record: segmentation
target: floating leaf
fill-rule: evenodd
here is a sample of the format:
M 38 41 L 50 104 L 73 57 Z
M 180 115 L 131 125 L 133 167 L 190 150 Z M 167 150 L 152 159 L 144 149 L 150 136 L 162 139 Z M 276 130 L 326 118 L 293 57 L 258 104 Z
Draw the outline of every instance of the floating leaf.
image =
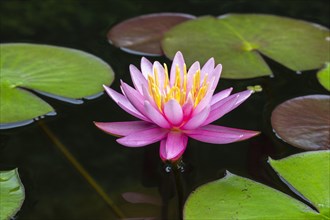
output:
M 16 214 L 20 209 L 23 203 L 25 196 L 24 186 L 23 185 L 20 180 L 17 169 L 13 169 L 15 170 L 5 171 L 0 171 L 0 220 L 8 220 Z
M 1 89 L 0 118 L 1 128 L 11 127 L 11 123 L 20 122 L 28 122 L 32 119 L 54 111 L 52 107 L 41 99 L 33 94 L 31 90 L 62 100 L 68 99 L 73 100 L 93 96 L 103 91 L 102 84 L 110 85 L 114 77 L 113 72 L 110 66 L 100 59 L 90 54 L 78 50 L 54 46 L 19 43 L 13 43 L 11 44 L 0 44 L 1 55 L 1 79 L 0 83 Z
M 289 184 L 289 185 L 293 187 L 318 209 L 318 211 L 325 216 L 330 217 L 330 151 L 319 151 L 315 152 L 303 153 L 295 155 L 279 160 L 275 160 L 269 159 L 269 162 L 273 168 L 277 171 L 278 175 L 285 179 Z
M 325 62 L 329 61 L 329 30 L 323 27 L 307 22 L 283 17 L 268 15 L 246 14 L 229 14 L 218 18 L 210 17 L 203 17 L 180 24 L 176 26 L 166 33 L 163 39 L 162 44 L 164 52 L 168 57 L 173 58 L 174 54 L 179 50 L 184 54 L 188 64 L 191 64 L 194 60 L 198 60 L 202 63 L 206 61 L 209 57 L 214 57 L 217 63 L 221 63 L 224 66 L 222 76 L 226 78 L 239 79 L 256 77 L 269 75 L 272 73 L 268 66 L 260 54 L 264 55 L 295 71 L 300 71 L 320 68 Z
M 330 106 L 330 96 L 324 95 L 311 95 L 307 96 L 304 96 L 291 99 L 277 106 L 272 113 L 271 120 L 271 124 L 277 135 L 279 137 L 293 146 L 307 150 L 313 150 L 330 149 L 330 116 L 329 112 Z
M 195 16 L 187 14 L 177 13 L 158 13 L 154 14 L 145 15 L 126 20 L 120 23 L 115 26 L 109 31 L 107 36 L 110 42 L 116 46 L 121 48 L 126 51 L 133 53 L 152 55 L 162 55 L 163 53 L 160 44 L 163 34 L 171 28 L 178 24 L 191 19 L 195 18 Z
M 321 85 L 329 91 L 330 91 L 330 63 L 327 63 L 326 66 L 317 73 L 317 77 Z
M 281 219 L 327 219 L 330 217 L 329 212 L 329 193 L 330 151 L 320 151 L 318 152 L 311 152 L 299 154 L 277 161 L 270 160 L 270 163 L 283 178 L 290 176 L 287 181 L 314 204 L 316 208 L 318 203 L 321 207 L 318 212 L 307 205 L 281 192 L 259 183 L 233 174 L 227 174 L 225 178 L 206 184 L 200 187 L 188 197 L 184 209 L 184 219 Z

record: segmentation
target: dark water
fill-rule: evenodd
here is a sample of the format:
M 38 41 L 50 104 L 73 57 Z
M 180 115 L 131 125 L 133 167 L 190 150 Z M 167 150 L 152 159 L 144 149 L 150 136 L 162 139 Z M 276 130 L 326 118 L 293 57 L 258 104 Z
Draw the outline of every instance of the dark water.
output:
M 292 0 L 288 1 L 272 0 L 267 1 L 245 0 L 232 0 L 140 1 L 134 0 L 82 1 L 32 0 L 28 1 L 2 0 L 0 3 L 1 17 L 1 42 L 24 42 L 49 44 L 80 49 L 98 56 L 111 65 L 116 73 L 116 79 L 112 87 L 119 90 L 119 78 L 130 83 L 128 67 L 131 63 L 139 65 L 141 56 L 128 54 L 107 43 L 106 33 L 111 26 L 128 18 L 147 13 L 164 12 L 182 12 L 197 15 L 219 15 L 231 12 L 249 12 L 273 14 L 306 20 L 329 27 L 330 3 L 325 0 Z M 104 95 L 96 99 L 77 105 L 45 98 L 57 111 L 57 116 L 47 117 L 41 120 L 76 158 L 102 187 L 120 210 L 128 217 L 157 217 L 161 219 L 179 219 L 178 198 L 173 172 L 166 173 L 164 164 L 160 161 L 157 144 L 142 148 L 126 148 L 117 144 L 115 138 L 100 131 L 93 125 L 92 121 L 125 121 L 133 119 L 112 102 L 108 96 Z M 232 86 L 236 92 L 243 90 L 250 85 L 261 85 L 264 92 L 256 93 L 238 108 L 215 123 L 227 126 L 262 131 L 261 135 L 247 141 L 225 145 L 213 145 L 190 140 L 183 158 L 185 171 L 178 176 L 181 183 L 179 197 L 185 199 L 191 191 L 202 184 L 222 177 L 225 170 L 265 183 L 288 193 L 289 191 L 274 174 L 265 161 L 268 156 L 278 159 L 301 151 L 276 138 L 270 125 L 270 114 L 276 105 L 290 98 L 310 94 L 329 94 L 318 83 L 315 76 L 316 71 L 310 71 L 297 74 L 268 59 L 266 59 L 274 73 L 273 77 L 265 77 L 248 80 L 220 80 L 219 90 Z M 1 131 L 0 170 L 18 167 L 23 182 L 26 189 L 26 199 L 16 219 L 41 220 L 69 220 L 115 219 L 116 215 L 70 164 L 37 122 L 24 127 Z M 162 201 L 162 205 L 132 204 L 124 200 L 121 195 L 126 192 L 139 192 Z M 171 63 L 165 57 L 156 58 L 149 59 Z

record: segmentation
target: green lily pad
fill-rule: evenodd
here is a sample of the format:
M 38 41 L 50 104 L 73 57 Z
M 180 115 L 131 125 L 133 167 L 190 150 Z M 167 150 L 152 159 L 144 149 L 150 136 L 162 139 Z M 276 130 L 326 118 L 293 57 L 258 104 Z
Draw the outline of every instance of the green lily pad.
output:
M 296 147 L 308 150 L 319 150 L 330 149 L 330 116 L 329 112 L 330 106 L 330 96 L 326 95 L 309 95 L 294 98 L 286 101 L 277 106 L 273 111 L 271 117 L 271 124 L 277 136 L 286 142 Z
M 330 218 L 330 151 L 319 151 L 317 152 L 303 153 L 295 155 L 279 160 L 275 160 L 269 159 L 269 162 L 279 175 L 283 178 L 312 204 L 313 204 L 321 214 Z
M 13 169 L 15 170 L 5 171 L 0 171 L 0 220 L 8 220 L 16 214 L 20 209 L 23 203 L 25 196 L 24 186 L 23 185 L 20 180 L 17 169 Z
M 161 47 L 160 42 L 165 32 L 176 25 L 191 19 L 195 18 L 195 16 L 187 14 L 179 13 L 156 13 L 152 14 L 144 15 L 132 18 L 124 21 L 111 28 L 107 35 L 109 42 L 118 47 L 128 52 L 146 55 L 162 55 L 163 53 Z
M 91 97 L 103 91 L 102 84 L 109 85 L 113 80 L 114 74 L 110 66 L 100 59 L 83 51 L 55 46 L 20 43 L 0 44 L 0 57 L 1 79 L 0 84 L 1 92 L 0 96 L 1 100 L 0 107 L 0 128 L 5 128 L 10 127 L 12 123 L 23 122 L 29 123 L 35 118 L 55 111 L 52 107 L 40 98 L 33 94 L 31 91 L 37 92 L 57 99 L 74 101 L 78 99 Z
M 299 20 L 270 15 L 246 14 L 229 14 L 218 18 L 210 17 L 203 17 L 182 23 L 176 26 L 166 33 L 162 42 L 162 47 L 166 56 L 173 58 L 175 53 L 179 50 L 183 53 L 188 64 L 198 59 L 202 63 L 211 57 L 215 58 L 216 62 L 223 64 L 223 71 L 222 76 L 225 78 L 237 79 L 250 78 L 271 75 L 272 73 L 269 67 L 261 56 L 261 54 L 266 56 L 295 71 L 302 71 L 320 68 L 325 62 L 329 61 L 329 52 L 330 38 L 328 29 L 315 24 Z
M 329 91 L 330 91 L 330 63 L 327 63 L 326 66 L 317 73 L 317 77 L 321 85 Z
M 317 152 L 310 152 L 294 155 L 284 159 L 276 161 L 269 159 L 270 164 L 286 182 L 295 188 L 295 193 L 299 192 L 303 196 L 319 210 L 317 212 L 311 207 L 279 191 L 249 179 L 228 173 L 223 179 L 208 183 L 200 187 L 189 196 L 184 207 L 184 219 L 277 219 L 330 219 L 329 193 L 330 151 L 319 151 Z

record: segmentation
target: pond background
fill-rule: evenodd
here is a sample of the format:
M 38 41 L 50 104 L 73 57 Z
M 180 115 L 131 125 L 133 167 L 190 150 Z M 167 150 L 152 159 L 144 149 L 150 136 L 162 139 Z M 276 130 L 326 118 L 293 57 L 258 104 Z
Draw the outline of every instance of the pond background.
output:
M 2 43 L 13 42 L 23 42 L 55 45 L 83 50 L 99 57 L 111 65 L 115 73 L 115 80 L 111 87 L 119 91 L 119 78 L 131 84 L 128 68 L 129 64 L 139 65 L 141 56 L 129 54 L 107 43 L 106 33 L 114 25 L 129 18 L 144 14 L 160 12 L 181 12 L 198 16 L 207 15 L 219 16 L 228 13 L 261 13 L 285 16 L 317 23 L 329 28 L 330 3 L 326 0 L 266 0 L 186 0 L 182 1 L 168 0 L 139 1 L 135 0 L 103 0 L 93 1 L 61 0 L 32 0 L 28 1 L 2 0 L 0 4 L 1 21 L 0 30 Z M 127 148 L 115 143 L 116 138 L 102 132 L 93 125 L 93 121 L 126 121 L 135 119 L 120 109 L 106 94 L 80 105 L 67 103 L 41 96 L 56 109 L 57 115 L 41 119 L 80 162 L 103 188 L 127 217 L 155 217 L 174 219 L 178 218 L 177 199 L 172 173 L 166 173 L 158 154 L 159 143 L 142 148 Z M 256 180 L 288 193 L 288 188 L 280 182 L 266 162 L 268 156 L 277 159 L 302 151 L 287 144 L 276 137 L 270 125 L 270 115 L 275 106 L 290 98 L 311 94 L 329 94 L 317 81 L 315 75 L 316 71 L 308 71 L 298 74 L 266 58 L 274 74 L 272 77 L 263 77 L 247 80 L 220 80 L 217 90 L 234 87 L 234 92 L 245 90 L 249 85 L 262 85 L 263 91 L 252 95 L 245 103 L 216 122 L 216 124 L 238 128 L 263 131 L 261 135 L 243 142 L 224 145 L 213 145 L 190 140 L 183 158 L 185 165 L 185 172 L 181 175 L 183 186 L 183 197 L 186 198 L 193 189 L 207 182 L 223 177 L 225 170 Z M 115 219 L 115 215 L 107 205 L 74 169 L 43 131 L 37 123 L 23 127 L 1 131 L 0 170 L 18 167 L 21 178 L 26 190 L 26 198 L 17 219 L 39 220 L 94 219 Z M 164 199 L 163 207 L 143 204 L 131 204 L 123 199 L 121 194 L 127 192 L 138 192 Z M 147 57 L 152 61 L 157 60 L 171 64 L 166 57 Z

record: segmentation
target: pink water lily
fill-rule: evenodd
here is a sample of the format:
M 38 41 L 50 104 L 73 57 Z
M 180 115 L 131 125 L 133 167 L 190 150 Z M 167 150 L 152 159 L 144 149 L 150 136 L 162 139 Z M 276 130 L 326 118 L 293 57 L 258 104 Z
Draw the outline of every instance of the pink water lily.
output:
M 209 59 L 201 69 L 199 62 L 194 62 L 188 71 L 181 52 L 177 52 L 173 60 L 169 76 L 166 64 L 162 65 L 156 61 L 153 64 L 144 57 L 141 61 L 141 71 L 133 65 L 129 65 L 134 88 L 123 82 L 121 82 L 122 95 L 109 87 L 104 86 L 105 90 L 114 101 L 125 111 L 139 119 L 139 121 L 117 122 L 95 122 L 96 126 L 106 132 L 120 137 L 117 142 L 128 147 L 142 147 L 160 141 L 160 156 L 163 161 L 169 160 L 174 161 L 178 160 L 184 152 L 187 145 L 188 137 L 204 142 L 215 144 L 225 144 L 245 140 L 258 134 L 260 132 L 232 128 L 214 125 L 209 125 L 238 106 L 250 96 L 252 92 L 248 90 L 230 95 L 233 88 L 229 88 L 214 94 L 217 85 L 219 80 L 222 68 L 220 64 L 216 66 L 213 58 Z

